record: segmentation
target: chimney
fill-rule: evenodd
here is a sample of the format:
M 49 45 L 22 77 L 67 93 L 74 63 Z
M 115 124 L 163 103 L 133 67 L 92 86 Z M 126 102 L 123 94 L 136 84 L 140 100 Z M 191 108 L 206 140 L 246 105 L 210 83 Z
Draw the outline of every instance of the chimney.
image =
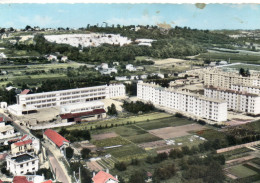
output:
M 95 170 L 93 173 L 93 178 L 95 175 Z
M 109 173 L 109 169 L 106 169 L 106 173 L 110 174 Z
M 118 176 L 116 174 L 115 178 L 118 180 Z

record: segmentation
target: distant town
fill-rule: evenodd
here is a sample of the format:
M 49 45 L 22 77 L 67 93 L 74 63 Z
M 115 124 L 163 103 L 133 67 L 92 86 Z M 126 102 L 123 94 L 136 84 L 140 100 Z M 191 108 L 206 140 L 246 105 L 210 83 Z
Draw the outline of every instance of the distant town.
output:
M 182 182 L 234 183 L 243 182 L 258 183 L 260 179 L 260 64 L 259 30 L 200 30 L 187 27 L 137 26 L 107 25 L 90 25 L 80 28 L 44 28 L 27 26 L 23 29 L 7 28 L 0 28 L 0 170 L 0 182 L 10 183 L 132 183 L 159 182 L 163 183 Z

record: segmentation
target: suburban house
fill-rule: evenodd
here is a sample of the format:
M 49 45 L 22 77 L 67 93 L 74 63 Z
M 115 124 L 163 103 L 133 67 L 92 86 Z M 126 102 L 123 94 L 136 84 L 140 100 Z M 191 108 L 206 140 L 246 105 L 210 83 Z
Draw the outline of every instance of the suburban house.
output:
M 102 171 L 99 171 L 96 175 L 94 172 L 93 176 L 92 181 L 94 183 L 119 183 L 117 176 L 115 176 L 115 177 L 110 174 L 109 173 L 108 169 L 106 172 Z
M 33 155 L 33 154 L 28 153 L 24 153 L 22 154 L 14 155 L 10 155 L 6 157 L 7 165 L 7 170 L 8 170 L 14 175 L 23 175 L 29 173 L 34 173 L 38 171 L 39 165 L 39 161 L 38 157 Z
M 58 133 L 56 131 L 49 129 L 48 129 L 44 132 L 43 137 L 43 138 L 50 142 L 53 145 L 59 149 L 62 154 L 64 154 L 64 149 L 67 147 L 69 147 L 70 142 Z
M 63 56 L 62 58 L 61 56 L 61 61 L 63 62 L 67 62 L 68 61 L 68 57 L 67 56 Z
M 38 139 L 34 137 L 31 137 L 27 135 L 24 135 L 24 136 L 20 138 L 22 139 L 17 139 L 16 142 L 11 144 L 11 152 L 12 154 L 16 154 L 26 152 L 35 152 L 37 154 L 39 152 L 40 148 L 40 143 Z
M 14 128 L 13 126 L 9 125 L 5 125 L 5 123 L 0 123 L 0 139 L 5 139 L 14 137 L 20 135 L 20 133 L 15 133 Z
M 127 64 L 126 66 L 126 70 L 131 71 L 136 71 L 136 68 L 131 64 Z
M 57 56 L 53 55 L 49 55 L 47 58 L 48 61 L 57 61 L 58 60 Z

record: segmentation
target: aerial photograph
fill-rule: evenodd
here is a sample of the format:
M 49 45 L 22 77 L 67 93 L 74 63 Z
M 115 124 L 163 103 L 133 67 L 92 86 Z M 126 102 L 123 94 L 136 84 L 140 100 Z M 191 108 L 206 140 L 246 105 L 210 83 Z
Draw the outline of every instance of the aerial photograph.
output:
M 28 3 L 0 3 L 0 183 L 260 183 L 260 4 L 236 4 L 198 3 L 192 4 L 150 3 L 48 3 L 44 4 Z

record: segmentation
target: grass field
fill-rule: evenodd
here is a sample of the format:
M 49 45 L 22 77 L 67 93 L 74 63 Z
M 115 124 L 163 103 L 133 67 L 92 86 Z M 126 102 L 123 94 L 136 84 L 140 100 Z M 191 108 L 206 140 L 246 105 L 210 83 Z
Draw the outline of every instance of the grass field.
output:
M 223 154 L 225 156 L 226 160 L 230 160 L 246 156 L 247 153 L 252 151 L 251 149 L 244 147 L 242 148 L 241 148 L 230 151 L 222 153 L 220 154 Z
M 168 127 L 172 126 L 171 127 L 183 125 L 190 124 L 193 122 L 185 118 L 177 118 L 173 116 L 169 117 L 168 117 L 160 119 L 156 119 L 144 122 L 139 123 L 136 125 L 146 130 L 151 130 L 161 128 Z
M 242 178 L 250 176 L 257 174 L 258 173 L 242 165 L 236 165 L 238 166 L 234 166 L 229 169 L 229 172 L 239 178 Z
M 226 134 L 220 131 L 215 130 L 211 129 L 206 129 L 208 130 L 202 130 L 195 132 L 195 134 L 205 138 L 208 140 L 213 140 L 217 139 L 221 140 L 225 140 L 226 136 Z
M 144 122 L 142 123 L 148 122 L 152 120 L 159 119 L 163 119 L 163 118 L 172 116 L 173 117 L 171 114 L 169 114 L 161 112 L 153 112 L 155 113 L 151 113 L 135 116 L 131 116 L 129 117 L 112 119 L 108 120 L 83 123 L 71 126 L 72 127 L 67 127 L 68 130 L 79 129 L 83 128 L 88 129 L 89 129 L 92 127 L 93 130 L 97 125 L 97 127 L 101 125 L 104 126 L 111 126 L 112 123 L 115 127 L 116 124 L 120 125 L 122 124 L 133 123 L 135 122 L 136 124 L 140 122 Z M 104 129 L 106 130 L 101 130 L 93 131 L 94 134 L 103 133 L 107 130 L 108 131 L 110 131 L 110 129 Z
M 144 133 L 146 134 L 141 134 L 137 135 L 129 136 L 127 139 L 134 143 L 138 144 L 141 143 L 150 142 L 160 140 L 162 139 L 149 133 Z
M 130 142 L 126 140 L 121 137 L 112 137 L 114 138 L 110 138 L 101 140 L 93 141 L 94 142 L 92 143 L 98 147 L 105 147 L 117 145 L 125 145 L 130 143 Z
M 260 64 L 259 66 L 257 65 L 243 64 L 240 64 L 236 65 L 232 65 L 224 67 L 222 68 L 233 68 L 237 70 L 240 70 L 238 69 L 243 68 L 247 70 L 247 69 L 251 70 L 255 70 L 260 71 Z
M 196 57 L 199 58 L 209 59 L 209 56 L 211 59 L 220 60 L 229 60 L 230 58 L 230 62 L 233 63 L 240 62 L 245 63 L 260 64 L 260 56 L 256 55 L 243 54 L 233 53 L 211 52 L 210 54 L 208 53 L 203 53 Z

